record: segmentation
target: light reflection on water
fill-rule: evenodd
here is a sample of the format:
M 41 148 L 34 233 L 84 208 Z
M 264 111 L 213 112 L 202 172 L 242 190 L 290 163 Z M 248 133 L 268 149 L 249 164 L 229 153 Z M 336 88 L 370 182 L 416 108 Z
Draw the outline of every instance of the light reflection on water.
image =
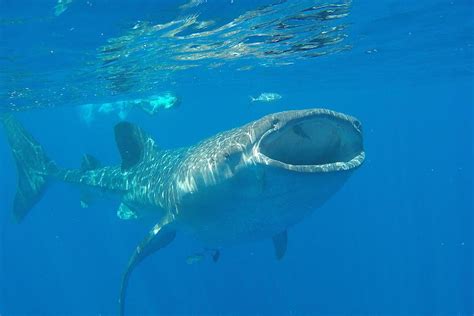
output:
M 229 67 L 238 71 L 251 71 L 257 67 L 271 67 L 290 66 L 299 60 L 317 57 L 350 49 L 344 41 L 347 36 L 344 18 L 349 14 L 351 4 L 348 0 L 328 2 L 303 0 L 304 1 L 278 1 L 273 4 L 251 9 L 223 23 L 217 23 L 208 13 L 204 20 L 197 12 L 162 24 L 143 21 L 139 21 L 122 35 L 107 39 L 106 44 L 91 52 L 84 52 L 77 57 L 83 60 L 81 67 L 54 69 L 41 73 L 20 73 L 13 67 L 3 73 L 6 84 L 0 88 L 0 98 L 8 100 L 0 105 L 0 110 L 15 111 L 37 108 L 82 104 L 99 100 L 106 102 L 132 94 L 136 97 L 143 93 L 150 94 L 165 84 L 179 79 L 179 75 L 189 69 L 199 67 L 210 69 Z M 204 7 L 201 3 L 190 3 L 197 6 Z M 185 10 L 180 13 L 190 12 Z

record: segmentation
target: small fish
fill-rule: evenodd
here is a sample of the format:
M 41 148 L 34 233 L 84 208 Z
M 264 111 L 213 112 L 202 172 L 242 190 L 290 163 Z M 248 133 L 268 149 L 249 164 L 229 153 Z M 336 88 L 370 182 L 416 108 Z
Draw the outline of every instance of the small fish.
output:
M 255 67 L 251 66 L 244 66 L 236 69 L 238 70 L 236 71 L 248 71 L 253 69 Z
M 190 1 L 178 7 L 180 8 L 178 9 L 185 10 L 196 7 L 208 1 L 206 0 L 190 0 Z
M 220 256 L 220 252 L 219 250 L 211 249 L 206 249 L 202 252 L 196 253 L 187 257 L 186 259 L 186 263 L 189 264 L 193 264 L 202 261 L 206 256 L 210 256 L 212 258 L 213 262 L 217 262 L 219 260 Z
M 266 93 L 262 93 L 257 97 L 250 97 L 251 102 L 273 102 L 282 99 L 282 97 L 280 94 L 276 93 L 272 93 L 264 92 Z
M 186 258 L 186 263 L 191 265 L 192 264 L 199 262 L 204 258 L 204 254 L 200 253 L 196 253 L 196 254 L 191 255 Z

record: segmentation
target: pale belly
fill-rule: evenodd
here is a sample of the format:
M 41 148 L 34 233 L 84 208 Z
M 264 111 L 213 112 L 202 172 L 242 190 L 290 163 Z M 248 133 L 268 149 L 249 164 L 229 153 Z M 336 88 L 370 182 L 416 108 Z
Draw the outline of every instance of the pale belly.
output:
M 178 219 L 179 230 L 191 235 L 208 247 L 224 247 L 229 245 L 270 238 L 296 224 L 301 221 L 313 211 L 322 205 L 344 182 L 346 176 L 340 177 L 330 175 L 316 176 L 307 174 L 294 176 L 286 172 L 279 174 L 273 174 L 264 185 L 248 186 L 243 186 L 239 183 L 215 192 L 211 192 L 203 198 L 189 201 L 187 207 L 183 209 Z
M 276 198 L 269 203 L 262 201 L 254 201 L 241 206 L 237 205 L 216 209 L 207 209 L 207 211 L 195 212 L 200 214 L 199 218 L 191 217 L 187 217 L 179 221 L 180 229 L 184 232 L 191 235 L 208 247 L 222 247 L 252 241 L 269 238 L 295 224 L 302 220 L 312 210 L 309 206 L 305 208 L 299 207 L 295 212 L 290 202 L 282 198 L 280 199 Z

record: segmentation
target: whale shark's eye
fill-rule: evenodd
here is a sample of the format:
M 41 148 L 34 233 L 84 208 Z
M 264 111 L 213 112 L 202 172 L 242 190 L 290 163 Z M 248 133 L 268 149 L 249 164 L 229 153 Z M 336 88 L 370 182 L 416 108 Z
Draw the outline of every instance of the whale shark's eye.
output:
M 223 155 L 226 161 L 227 160 L 231 157 L 230 156 L 229 153 L 224 153 Z
M 361 131 L 362 127 L 361 123 L 360 122 L 356 120 L 356 121 L 353 122 L 353 124 L 354 128 L 358 130 L 359 131 Z
M 272 128 L 275 128 L 278 124 L 280 121 L 279 119 L 273 119 L 271 125 L 272 123 Z

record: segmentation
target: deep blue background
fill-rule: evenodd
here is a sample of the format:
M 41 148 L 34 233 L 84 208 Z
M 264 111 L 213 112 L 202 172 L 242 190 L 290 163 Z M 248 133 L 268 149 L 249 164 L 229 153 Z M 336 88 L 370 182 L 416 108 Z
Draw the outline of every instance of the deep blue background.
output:
M 473 1 L 354 1 L 351 17 L 350 40 L 355 49 L 345 53 L 302 62 L 287 68 L 259 68 L 250 72 L 196 70 L 187 72 L 173 89 L 183 99 L 180 107 L 151 117 L 135 112 L 128 118 L 150 132 L 163 148 L 190 145 L 203 138 L 271 112 L 312 107 L 326 107 L 354 115 L 363 121 L 367 160 L 338 194 L 309 218 L 289 231 L 288 251 L 283 261 L 276 262 L 270 240 L 222 250 L 218 265 L 206 260 L 194 265 L 186 265 L 186 257 L 197 250 L 195 242 L 180 234 L 172 245 L 149 258 L 135 272 L 130 283 L 127 309 L 130 314 L 308 315 L 317 314 L 472 314 L 474 310 L 473 240 L 473 143 L 474 68 Z M 115 314 L 121 274 L 133 249 L 153 224 L 145 222 L 122 222 L 115 217 L 116 203 L 102 200 L 88 209 L 80 209 L 78 190 L 63 184 L 54 184 L 22 224 L 13 224 L 10 213 L 16 184 L 16 171 L 3 132 L 0 137 L 1 246 L 0 253 L 0 315 Z M 78 167 L 82 153 L 91 153 L 107 164 L 118 163 L 112 130 L 117 118 L 106 118 L 89 127 L 82 124 L 74 108 L 64 107 L 20 113 L 18 117 L 58 163 L 68 167 Z M 97 32 L 107 29 L 117 35 L 130 20 L 156 17 L 152 2 L 141 1 L 142 5 L 115 6 L 107 15 L 100 6 L 93 21 L 83 21 L 85 7 L 77 0 L 68 11 L 48 24 L 52 29 L 80 21 L 83 31 L 63 42 L 47 37 L 45 29 L 26 30 L 28 24 L 19 24 L 17 37 L 3 29 L 0 50 L 19 52 L 38 45 L 56 45 L 59 50 L 67 45 L 78 51 L 103 44 Z M 50 15 L 54 1 L 17 2 L 2 0 L 2 15 L 29 17 Z M 279 92 L 284 98 L 277 103 L 251 104 L 248 97 L 262 92 Z M 168 0 L 159 14 L 177 14 Z M 32 63 L 32 67 L 48 67 L 47 63 Z

